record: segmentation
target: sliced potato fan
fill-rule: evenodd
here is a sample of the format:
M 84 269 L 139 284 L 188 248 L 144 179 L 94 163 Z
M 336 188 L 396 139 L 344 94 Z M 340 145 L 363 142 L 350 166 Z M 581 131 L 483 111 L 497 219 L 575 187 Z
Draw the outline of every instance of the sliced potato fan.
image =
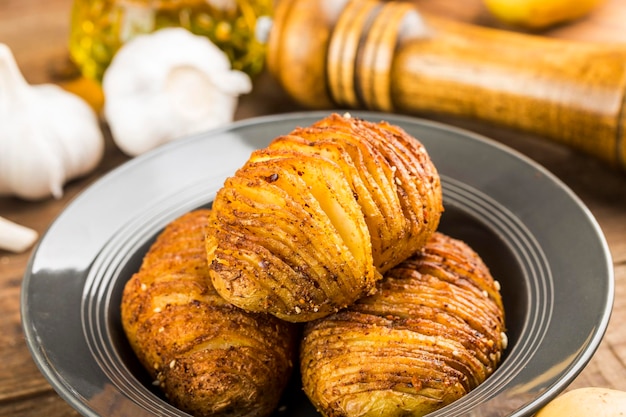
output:
M 383 122 L 373 123 L 354 118 L 332 115 L 309 127 L 296 129 L 290 134 L 275 139 L 267 148 L 254 152 L 246 164 L 227 180 L 214 199 L 211 221 L 206 242 L 211 279 L 216 289 L 226 300 L 249 311 L 265 311 L 291 322 L 308 321 L 338 311 L 371 292 L 383 273 L 422 247 L 437 227 L 442 210 L 440 181 L 435 168 L 421 143 L 399 128 Z
M 194 416 L 238 416 L 261 417 L 270 415 L 275 409 L 291 373 L 296 344 L 296 328 L 268 314 L 248 313 L 227 302 L 211 287 L 206 259 L 204 237 L 209 215 L 207 210 L 196 210 L 177 219 L 167 226 L 147 253 L 140 269 L 127 283 L 122 296 L 121 315 L 123 327 L 131 346 L 141 363 L 161 388 L 171 403 Z
M 370 416 L 423 416 L 459 399 L 484 381 L 496 368 L 507 345 L 503 307 L 498 285 L 483 262 L 471 248 L 462 242 L 436 232 L 426 246 L 415 255 L 386 273 L 375 294 L 361 299 L 345 310 L 306 324 L 301 345 L 301 371 L 304 390 L 318 410 L 325 416 L 359 417 Z

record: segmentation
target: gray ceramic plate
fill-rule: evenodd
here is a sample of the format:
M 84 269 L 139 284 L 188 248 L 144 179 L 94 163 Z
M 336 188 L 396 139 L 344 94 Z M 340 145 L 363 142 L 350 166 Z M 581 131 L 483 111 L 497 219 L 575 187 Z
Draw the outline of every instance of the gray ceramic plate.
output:
M 608 322 L 614 294 L 612 264 L 606 242 L 595 220 L 578 198 L 550 173 L 521 155 L 494 142 L 465 131 L 417 119 L 386 114 L 356 113 L 360 117 L 397 123 L 424 143 L 442 176 L 445 209 L 440 230 L 471 244 L 481 255 L 501 283 L 507 316 L 509 348 L 500 367 L 488 380 L 464 398 L 431 415 L 528 416 L 566 387 L 584 367 L 600 343 Z M 265 146 L 274 137 L 324 117 L 328 113 L 316 112 L 252 119 L 163 146 L 112 171 L 76 198 L 48 229 L 33 254 L 24 278 L 22 297 L 23 324 L 29 348 L 39 368 L 62 397 L 85 416 L 179 416 L 185 414 L 168 405 L 151 386 L 149 379 L 137 364 L 121 330 L 118 310 L 123 284 L 136 269 L 155 235 L 171 220 L 189 210 L 208 205 L 226 177 L 243 164 L 253 149 Z M 296 375 L 276 416 L 316 416 L 315 411 L 302 393 Z

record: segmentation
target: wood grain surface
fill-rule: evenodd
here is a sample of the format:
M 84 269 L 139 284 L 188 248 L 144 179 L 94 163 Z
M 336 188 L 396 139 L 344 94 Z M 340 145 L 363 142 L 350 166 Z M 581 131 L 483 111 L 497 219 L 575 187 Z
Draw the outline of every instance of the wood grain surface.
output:
M 541 137 L 462 118 L 444 117 L 424 112 L 423 116 L 484 134 L 527 155 L 549 169 L 578 195 L 597 219 L 607 239 L 614 262 L 616 286 L 616 297 L 609 328 L 598 350 L 588 365 L 570 387 L 597 386 L 626 390 L 626 294 L 626 174 L 612 170 L 599 161 Z M 16 254 L 0 251 L 0 393 L 0 416 L 32 416 L 63 417 L 80 415 L 58 396 L 36 367 L 26 346 L 20 320 L 20 288 L 30 252 Z M 72 0 L 0 0 L 0 41 L 10 46 L 25 77 L 30 83 L 63 82 L 67 72 L 67 41 Z M 106 155 L 97 170 L 85 177 L 67 184 L 62 198 L 29 203 L 12 197 L 0 198 L 0 215 L 44 233 L 53 220 L 75 196 L 104 174 L 128 160 L 107 137 Z M 607 43 L 626 43 L 626 3 L 621 0 L 608 0 L 586 19 L 538 33 L 542 36 Z M 269 75 L 263 74 L 255 80 L 254 92 L 242 98 L 235 118 L 240 119 L 261 115 L 302 110 L 279 87 Z M 504 30 L 514 30 L 499 24 L 490 17 L 480 0 L 416 0 L 425 11 L 448 18 Z

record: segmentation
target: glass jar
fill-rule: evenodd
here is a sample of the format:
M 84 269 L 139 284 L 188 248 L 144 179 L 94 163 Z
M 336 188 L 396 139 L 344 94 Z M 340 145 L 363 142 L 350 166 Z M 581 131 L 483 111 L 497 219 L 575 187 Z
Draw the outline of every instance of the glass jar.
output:
M 69 46 L 70 56 L 85 77 L 99 82 L 117 50 L 126 42 L 139 34 L 149 33 L 165 27 L 183 27 L 195 34 L 206 36 L 228 55 L 234 69 L 242 70 L 252 76 L 260 72 L 263 66 L 266 50 L 265 38 L 269 29 L 273 12 L 273 0 L 74 0 L 72 12 Z

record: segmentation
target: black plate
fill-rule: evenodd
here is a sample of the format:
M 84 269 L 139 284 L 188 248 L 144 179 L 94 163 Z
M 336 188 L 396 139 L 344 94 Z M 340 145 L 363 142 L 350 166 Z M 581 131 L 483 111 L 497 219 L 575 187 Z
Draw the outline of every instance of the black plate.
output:
M 564 389 L 586 365 L 599 344 L 607 326 L 614 294 L 613 273 L 609 250 L 597 222 L 577 197 L 549 172 L 523 156 L 495 142 L 465 131 L 418 119 L 387 114 L 355 113 L 359 117 L 398 124 L 423 142 L 442 176 L 445 209 L 440 230 L 469 243 L 483 258 L 501 284 L 507 317 L 509 347 L 500 368 L 484 383 L 464 397 L 431 416 L 471 414 L 475 416 L 528 416 Z M 163 401 L 137 363 L 120 328 L 119 309 L 122 286 L 138 266 L 155 235 L 170 221 L 193 208 L 209 205 L 224 179 L 244 163 L 252 150 L 266 145 L 272 138 L 327 116 L 323 111 L 251 119 L 166 145 L 132 160 L 108 174 L 76 198 L 53 223 L 33 253 L 24 278 L 22 297 L 22 318 L 28 345 L 41 371 L 63 398 L 85 416 L 178 416 L 186 415 Z M 292 416 L 313 416 L 317 414 L 299 388 L 296 376 L 277 415 Z

